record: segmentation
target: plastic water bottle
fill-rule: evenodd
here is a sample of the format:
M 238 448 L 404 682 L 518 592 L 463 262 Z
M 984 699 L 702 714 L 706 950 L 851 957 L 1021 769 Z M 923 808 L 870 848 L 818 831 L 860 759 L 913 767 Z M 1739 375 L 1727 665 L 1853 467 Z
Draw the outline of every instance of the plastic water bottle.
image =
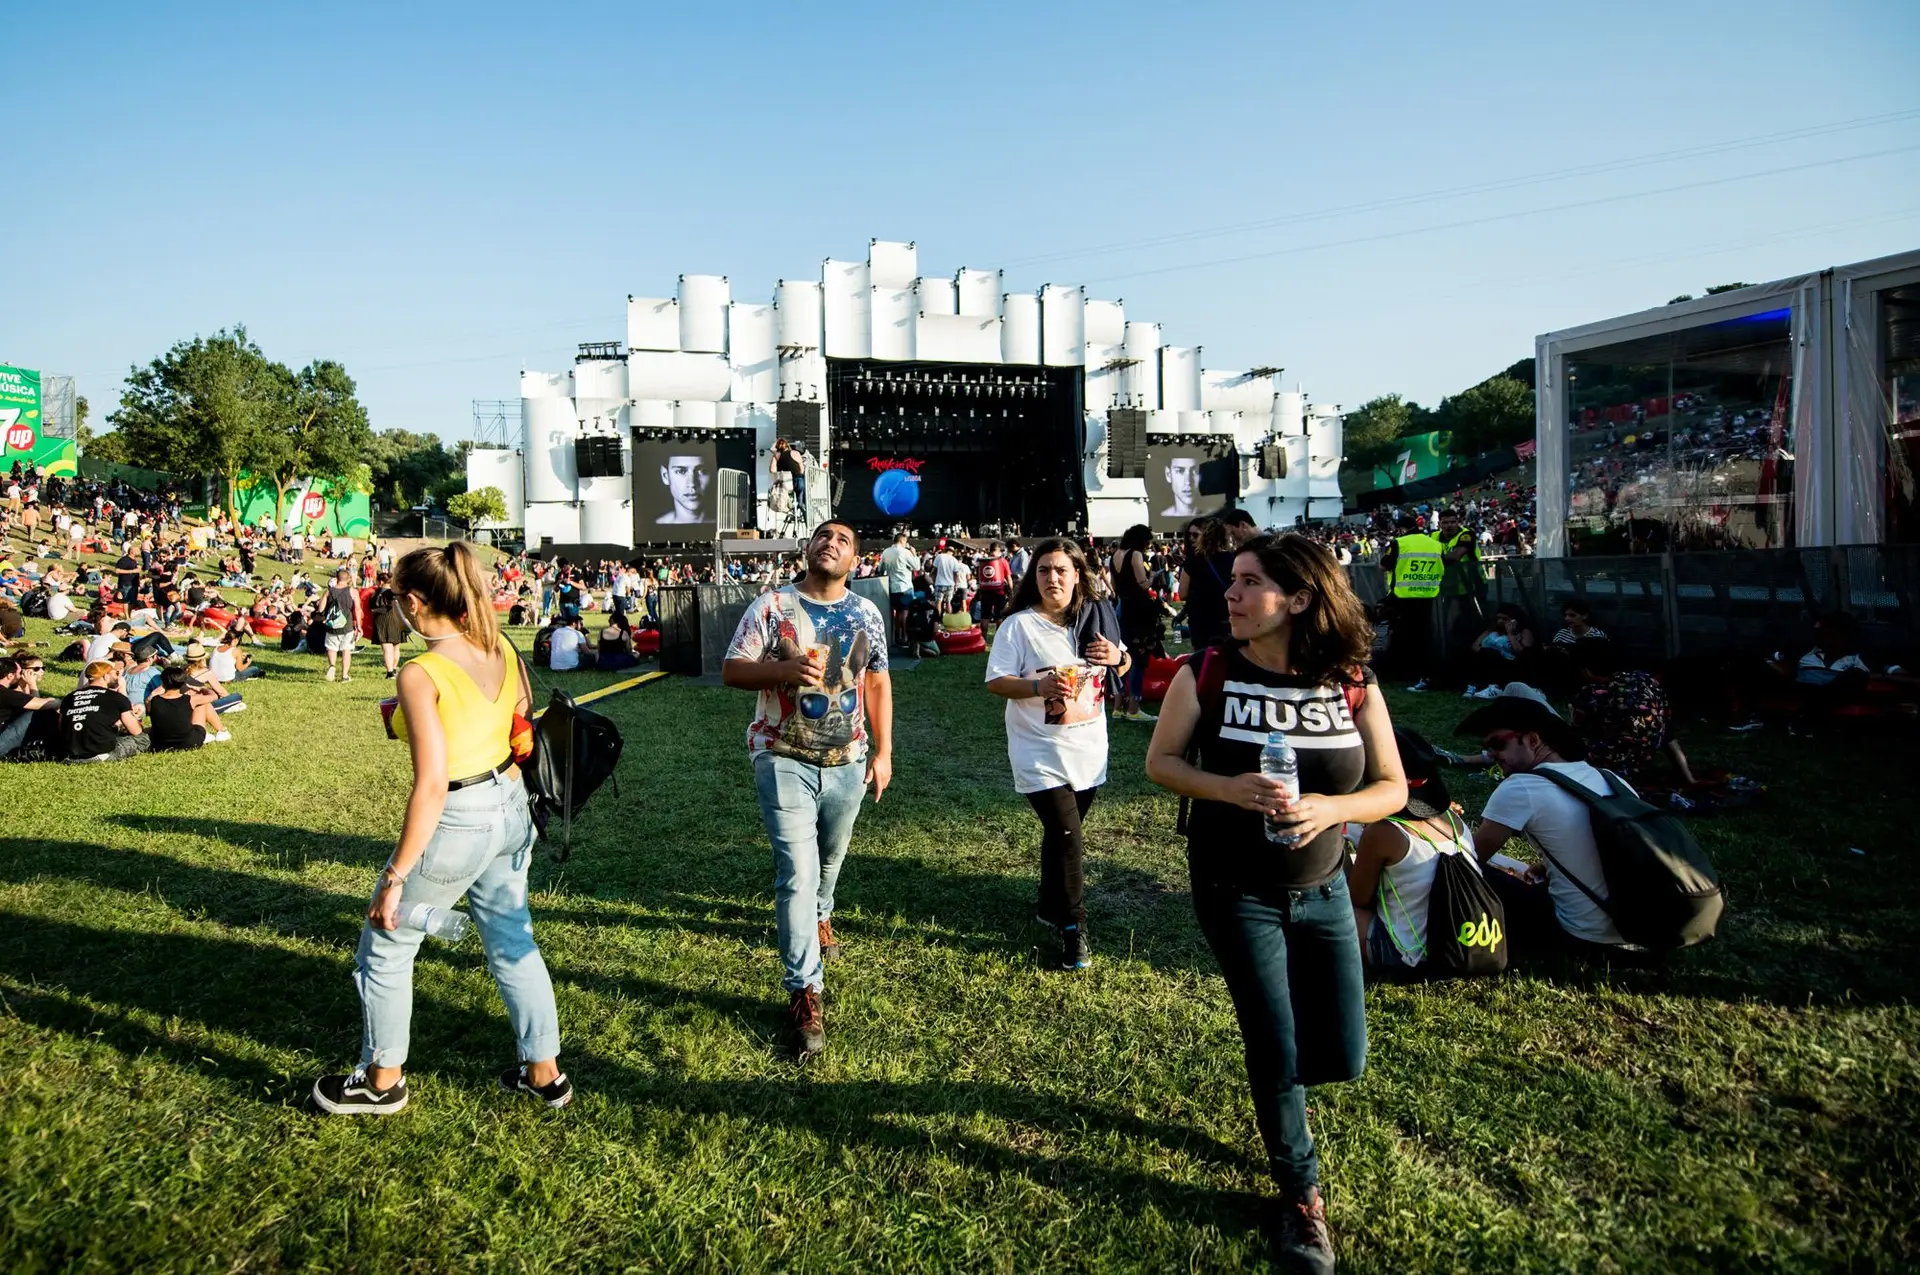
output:
M 1297 800 L 1301 794 L 1298 756 L 1283 732 L 1277 730 L 1270 733 L 1260 755 L 1260 772 L 1265 776 L 1278 780 L 1285 790 L 1290 800 Z M 1296 841 L 1294 835 L 1286 831 L 1270 815 L 1263 818 L 1267 840 L 1284 845 L 1292 845 Z
M 422 903 L 407 910 L 404 916 L 404 924 L 411 928 L 423 931 L 428 935 L 451 944 L 461 942 L 473 927 L 468 915 L 450 907 L 439 907 Z

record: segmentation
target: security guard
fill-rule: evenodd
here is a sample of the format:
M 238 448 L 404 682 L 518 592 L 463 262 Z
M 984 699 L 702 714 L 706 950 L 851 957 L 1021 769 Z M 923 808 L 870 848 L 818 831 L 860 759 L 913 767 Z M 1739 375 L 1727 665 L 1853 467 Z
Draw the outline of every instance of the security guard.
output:
M 1391 631 L 1392 662 L 1402 676 L 1416 679 L 1410 691 L 1428 691 L 1435 671 L 1431 666 L 1434 641 L 1434 611 L 1445 569 L 1444 553 L 1440 540 L 1421 531 L 1419 522 L 1412 515 L 1402 515 L 1395 521 L 1399 533 L 1383 563 L 1393 600 Z
M 1449 506 L 1440 512 L 1438 538 L 1445 563 L 1438 604 L 1439 616 L 1438 638 L 1442 645 L 1436 663 L 1450 668 L 1463 661 L 1474 640 L 1484 629 L 1481 600 L 1485 584 L 1478 553 L 1477 535 L 1472 528 L 1464 526 L 1460 509 Z

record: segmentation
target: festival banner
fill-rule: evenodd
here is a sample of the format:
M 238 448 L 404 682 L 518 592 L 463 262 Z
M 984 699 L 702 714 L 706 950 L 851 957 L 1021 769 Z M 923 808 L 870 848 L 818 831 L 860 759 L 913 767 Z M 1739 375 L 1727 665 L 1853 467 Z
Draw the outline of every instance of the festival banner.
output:
M 38 465 L 48 475 L 74 476 L 77 471 L 77 454 L 74 440 L 45 437 L 41 393 L 41 374 L 36 371 L 0 365 L 0 472 L 11 470 L 16 462 L 28 469 Z

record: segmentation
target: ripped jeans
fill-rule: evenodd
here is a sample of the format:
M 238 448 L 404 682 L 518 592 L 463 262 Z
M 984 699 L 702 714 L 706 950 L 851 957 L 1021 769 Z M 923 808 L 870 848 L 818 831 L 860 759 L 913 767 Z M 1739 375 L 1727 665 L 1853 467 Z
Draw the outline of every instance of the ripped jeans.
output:
M 406 1062 L 409 1044 L 414 961 L 426 934 L 403 923 L 407 912 L 420 903 L 449 908 L 464 895 L 517 1040 L 519 1061 L 528 1062 L 557 1057 L 561 1040 L 551 980 L 534 938 L 527 900 L 528 867 L 536 835 L 521 780 L 501 775 L 449 793 L 439 825 L 403 887 L 401 927 L 389 933 L 364 922 L 355 962 L 355 981 L 363 1004 L 364 1030 L 361 1066 L 400 1067 Z

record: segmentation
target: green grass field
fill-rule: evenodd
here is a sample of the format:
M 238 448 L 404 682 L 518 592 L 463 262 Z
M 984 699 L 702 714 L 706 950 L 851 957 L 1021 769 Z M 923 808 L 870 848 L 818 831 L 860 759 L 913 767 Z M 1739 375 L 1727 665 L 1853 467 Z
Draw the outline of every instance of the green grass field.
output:
M 560 1114 L 506 1101 L 493 1087 L 513 1043 L 476 943 L 426 950 L 417 973 L 412 1107 L 389 1121 L 319 1120 L 306 1106 L 312 1077 L 355 1058 L 361 1021 L 349 969 L 364 898 L 397 833 L 408 778 L 404 747 L 383 738 L 378 672 L 328 686 L 314 657 L 267 652 L 231 745 L 105 767 L 6 766 L 0 875 L 0 1271 L 1263 1270 L 1258 1202 L 1268 1186 L 1228 1001 L 1192 919 L 1171 801 L 1143 779 L 1144 727 L 1115 725 L 1112 774 L 1088 830 L 1094 969 L 1079 977 L 1038 970 L 1031 924 L 1039 828 L 1007 778 L 999 705 L 980 690 L 981 657 L 933 661 L 899 675 L 896 786 L 862 817 L 840 891 L 845 960 L 830 971 L 829 1053 L 802 1069 L 783 1056 L 767 852 L 743 755 L 748 696 L 672 679 L 602 702 L 628 736 L 618 793 L 606 788 L 579 823 L 573 862 L 534 868 L 536 931 L 556 980 L 576 1103 Z M 1687 739 L 1695 760 L 1766 778 L 1774 790 L 1758 810 L 1697 825 L 1727 879 L 1731 913 L 1720 940 L 1652 972 L 1533 966 L 1484 984 L 1371 988 L 1369 1072 L 1311 1101 L 1344 1270 L 1903 1270 L 1919 1262 L 1920 1017 L 1913 1007 L 1920 898 L 1899 813 L 1912 770 L 1905 741 L 1740 736 L 1702 731 Z M 1401 720 L 1441 735 L 1465 712 L 1459 699 L 1388 694 Z M 1471 779 L 1458 794 L 1476 810 L 1489 786 Z M 69 689 L 73 667 L 56 665 L 47 689 Z

